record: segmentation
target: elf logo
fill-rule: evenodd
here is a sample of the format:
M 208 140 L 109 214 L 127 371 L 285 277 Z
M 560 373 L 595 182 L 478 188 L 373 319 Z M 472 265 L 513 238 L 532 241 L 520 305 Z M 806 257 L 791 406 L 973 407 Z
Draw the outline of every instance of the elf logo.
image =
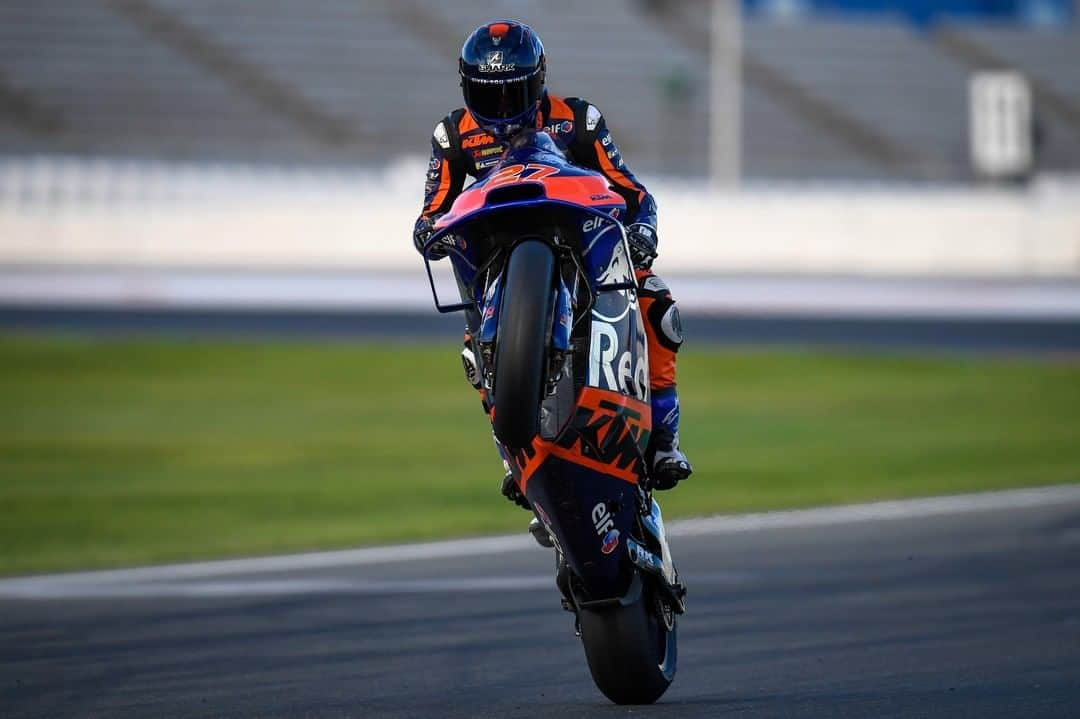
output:
M 605 554 L 610 554 L 618 547 L 620 532 L 614 528 L 614 521 L 605 503 L 599 503 L 594 506 L 591 516 L 597 535 L 602 537 L 601 551 Z
M 600 228 L 609 222 L 606 218 L 594 217 L 582 223 L 582 233 L 587 233 Z
M 593 507 L 591 516 L 596 532 L 598 536 L 603 536 L 614 528 L 614 521 L 605 503 L 598 503 Z

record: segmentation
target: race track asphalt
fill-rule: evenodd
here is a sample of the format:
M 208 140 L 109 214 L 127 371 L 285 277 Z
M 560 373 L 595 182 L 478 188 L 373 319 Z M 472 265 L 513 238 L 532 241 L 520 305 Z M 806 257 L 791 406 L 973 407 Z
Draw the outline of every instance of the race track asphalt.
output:
M 681 620 L 679 675 L 659 704 L 651 707 L 613 707 L 593 688 L 569 614 L 561 611 L 550 579 L 550 554 L 521 537 L 500 553 L 247 571 L 233 575 L 227 567 L 203 576 L 120 575 L 110 583 L 26 584 L 0 581 L 0 716 L 7 717 L 756 717 L 1073 717 L 1080 715 L 1080 490 L 1048 502 L 928 516 L 751 526 L 738 531 L 678 532 L 671 544 L 690 590 L 688 614 Z

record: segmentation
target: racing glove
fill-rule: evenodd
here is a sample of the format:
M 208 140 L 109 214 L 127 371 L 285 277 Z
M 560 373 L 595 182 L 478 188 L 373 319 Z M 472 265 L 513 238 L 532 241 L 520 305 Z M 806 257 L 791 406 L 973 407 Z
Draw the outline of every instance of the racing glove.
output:
M 657 255 L 657 237 L 655 227 L 642 223 L 633 223 L 626 228 L 631 257 L 635 269 L 642 270 L 649 269 Z
M 415 248 L 422 254 L 424 253 L 424 246 L 435 232 L 435 223 L 439 217 L 426 217 L 419 220 L 414 229 L 413 239 Z M 432 247 L 429 254 L 430 258 L 434 260 L 438 260 L 447 256 L 448 252 L 446 248 L 440 243 Z

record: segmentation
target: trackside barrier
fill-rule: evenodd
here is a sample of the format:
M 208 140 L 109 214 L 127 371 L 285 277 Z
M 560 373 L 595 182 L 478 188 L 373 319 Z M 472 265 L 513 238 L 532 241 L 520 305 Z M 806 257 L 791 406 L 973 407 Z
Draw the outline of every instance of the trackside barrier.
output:
M 421 158 L 404 159 L 381 170 L 338 171 L 48 158 L 0 161 L 0 263 L 9 265 L 166 266 L 273 268 L 422 270 L 411 243 L 411 227 L 420 206 L 425 163 Z M 665 272 L 722 273 L 816 273 L 1025 277 L 1080 277 L 1080 181 L 1043 181 L 1025 190 L 967 188 L 812 185 L 753 187 L 738 193 L 712 193 L 704 183 L 687 180 L 646 178 L 660 205 L 661 267 Z

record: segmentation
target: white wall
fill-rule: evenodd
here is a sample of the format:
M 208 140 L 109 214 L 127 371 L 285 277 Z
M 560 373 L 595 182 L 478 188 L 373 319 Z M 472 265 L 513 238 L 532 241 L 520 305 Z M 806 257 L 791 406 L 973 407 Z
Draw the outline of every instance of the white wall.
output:
M 411 225 L 419 208 L 425 163 L 418 159 L 402 161 L 382 172 L 305 172 L 57 160 L 0 164 L 0 264 L 150 265 L 199 267 L 419 269 L 419 260 L 411 246 Z M 648 181 L 660 204 L 661 266 L 667 272 L 853 273 L 875 275 L 1080 276 L 1080 185 L 1043 183 L 1028 191 L 791 186 L 714 195 L 699 185 L 670 180 Z

